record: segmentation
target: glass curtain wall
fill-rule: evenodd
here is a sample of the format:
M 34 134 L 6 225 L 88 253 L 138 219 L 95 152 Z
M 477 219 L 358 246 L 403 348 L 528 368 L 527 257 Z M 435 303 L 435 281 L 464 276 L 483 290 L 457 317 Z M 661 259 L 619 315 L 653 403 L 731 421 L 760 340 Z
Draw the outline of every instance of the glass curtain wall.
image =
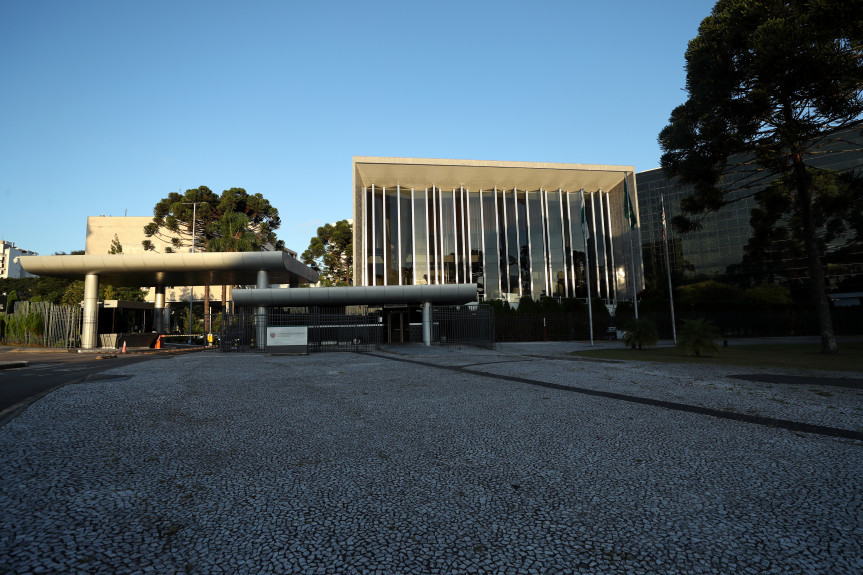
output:
M 484 288 L 484 294 L 487 299 L 500 299 L 501 295 L 500 270 L 500 246 L 497 210 L 497 188 L 484 191 L 481 198 L 483 225 L 484 270 L 485 275 Z
M 440 190 L 441 199 L 440 203 L 441 241 L 441 260 L 443 263 L 443 279 L 441 283 L 448 284 L 458 283 L 456 261 L 455 262 L 456 251 L 454 190 Z
M 517 225 L 518 266 L 521 289 L 520 296 L 531 296 L 532 294 L 530 244 L 530 237 L 528 231 L 528 221 L 526 191 L 522 190 L 515 190 L 515 209 Z M 536 296 L 537 298 L 541 295 L 537 292 Z
M 456 283 L 467 283 L 469 276 L 467 272 L 467 245 L 469 237 L 467 233 L 466 210 L 463 188 L 453 189 L 455 228 L 459 233 L 454 233 L 455 241 L 455 253 Z
M 508 235 L 505 195 L 504 190 L 496 190 L 495 197 L 497 219 L 498 239 L 498 253 L 500 284 L 500 297 L 505 298 L 510 291 L 509 287 L 510 283 L 509 268 Z
M 531 267 L 530 282 L 530 290 L 527 294 L 532 294 L 536 297 L 547 294 L 545 266 L 545 234 L 543 216 L 542 190 L 527 191 L 527 200 L 529 216 L 529 239 Z
M 616 303 L 618 290 L 617 288 L 618 284 L 617 282 L 618 270 L 615 263 L 614 250 L 614 241 L 611 224 L 611 210 L 609 194 L 603 191 L 600 196 L 603 203 L 603 227 L 605 231 L 604 235 L 606 239 L 605 244 L 606 249 L 605 258 L 607 265 L 608 293 L 607 297 Z
M 547 228 L 550 289 L 550 295 L 557 297 L 567 297 L 569 292 L 564 254 L 565 242 L 563 230 L 564 226 L 562 200 L 562 190 L 547 191 L 546 197 L 547 213 Z
M 433 186 L 429 191 L 430 195 L 427 212 L 427 221 L 429 236 L 430 260 L 429 264 L 430 268 L 430 284 L 440 284 L 440 275 L 439 236 L 439 223 L 438 210 L 440 201 L 439 198 L 439 191 Z
M 481 190 L 475 193 L 465 191 L 467 211 L 467 218 L 468 250 L 469 282 L 478 284 L 478 290 L 481 294 L 485 292 L 484 279 L 484 262 L 483 235 L 484 231 L 482 206 L 483 192 Z
M 569 192 L 567 196 L 568 220 L 568 231 L 569 247 L 568 251 L 570 286 L 570 293 L 579 298 L 588 298 L 587 282 L 586 255 L 592 243 L 586 242 L 582 225 L 582 196 L 580 192 Z M 596 296 L 595 288 L 590 295 Z
M 413 237 L 413 243 L 415 263 L 414 276 L 416 285 L 426 285 L 430 283 L 430 278 L 428 262 L 429 262 L 429 253 L 428 230 L 427 221 L 428 217 L 427 212 L 427 189 L 413 189 Z
M 399 188 L 399 226 L 400 274 L 400 285 L 413 285 L 414 263 L 415 260 L 413 252 L 413 238 L 412 197 L 412 190 L 409 189 Z
M 399 189 L 395 188 L 384 188 L 384 195 L 385 199 L 383 216 L 384 220 L 385 239 L 384 250 L 384 265 L 386 269 L 386 280 L 384 285 L 399 285 L 400 271 L 400 256 L 399 249 L 400 245 L 399 234 Z
M 472 190 L 464 187 L 443 189 L 432 186 L 425 188 L 395 186 L 385 188 L 372 185 L 364 189 L 362 275 L 367 285 L 426 285 L 476 283 L 482 299 L 507 299 L 513 301 L 525 295 L 538 299 L 544 296 L 587 298 L 588 264 L 591 295 L 612 302 L 631 291 L 624 275 L 629 273 L 628 244 L 624 247 L 625 233 L 620 229 L 616 238 L 611 224 L 623 222 L 612 208 L 616 204 L 607 193 L 600 191 L 585 193 L 585 216 L 591 238 L 585 243 L 582 225 L 582 196 L 581 191 L 500 189 Z
M 384 239 L 386 236 L 383 224 L 383 211 L 384 205 L 382 188 L 376 188 L 372 186 L 372 228 L 373 236 L 372 263 L 373 285 L 385 285 L 384 280 L 385 265 L 384 260 Z

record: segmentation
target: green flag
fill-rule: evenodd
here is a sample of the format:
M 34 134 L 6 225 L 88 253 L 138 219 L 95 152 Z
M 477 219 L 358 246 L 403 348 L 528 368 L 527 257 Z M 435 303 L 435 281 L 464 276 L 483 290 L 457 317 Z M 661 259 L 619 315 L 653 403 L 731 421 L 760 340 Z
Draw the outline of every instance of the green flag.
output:
M 624 213 L 625 217 L 629 222 L 632 230 L 637 224 L 637 219 L 634 207 L 631 201 L 628 190 L 627 180 L 625 176 L 623 181 L 624 189 Z

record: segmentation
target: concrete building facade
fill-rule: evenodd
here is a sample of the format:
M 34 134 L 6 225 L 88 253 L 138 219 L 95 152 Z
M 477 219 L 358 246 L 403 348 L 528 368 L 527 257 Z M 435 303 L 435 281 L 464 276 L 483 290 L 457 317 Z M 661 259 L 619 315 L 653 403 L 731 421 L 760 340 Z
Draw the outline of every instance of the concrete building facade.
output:
M 9 242 L 4 240 L 0 240 L 0 279 L 33 277 L 33 274 L 28 273 L 15 259 L 19 256 L 26 255 L 39 255 L 35 252 L 17 247 L 13 242 Z

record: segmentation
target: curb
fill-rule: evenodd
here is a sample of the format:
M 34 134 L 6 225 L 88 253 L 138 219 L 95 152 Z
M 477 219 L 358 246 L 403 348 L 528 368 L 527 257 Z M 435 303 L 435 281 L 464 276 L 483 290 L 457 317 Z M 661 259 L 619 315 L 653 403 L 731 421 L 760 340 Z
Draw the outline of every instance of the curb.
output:
M 28 367 L 29 363 L 28 361 L 0 361 L 0 370 L 5 369 Z

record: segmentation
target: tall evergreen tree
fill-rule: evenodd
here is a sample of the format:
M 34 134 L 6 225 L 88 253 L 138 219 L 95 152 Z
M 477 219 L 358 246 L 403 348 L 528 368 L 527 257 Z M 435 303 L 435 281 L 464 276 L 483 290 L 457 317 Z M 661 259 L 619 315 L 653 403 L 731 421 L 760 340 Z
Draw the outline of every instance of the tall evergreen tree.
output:
M 205 186 L 186 190 L 185 194 L 171 193 L 154 205 L 154 219 L 143 229 L 148 238 L 155 237 L 171 245 L 164 249 L 169 253 L 194 246 L 196 251 L 216 252 L 273 250 L 285 250 L 284 242 L 276 237 L 276 232 L 281 223 L 278 211 L 261 193 L 250 195 L 244 188 L 230 188 L 217 195 Z M 209 285 L 205 285 L 205 316 L 209 313 Z M 141 243 L 146 250 L 155 251 L 157 247 L 148 239 Z M 226 303 L 226 288 L 222 285 L 222 304 Z
M 327 224 L 318 228 L 317 235 L 311 238 L 309 247 L 302 255 L 302 261 L 320 274 L 320 283 L 325 286 L 348 286 L 352 284 L 353 270 L 353 234 L 351 222 L 345 220 L 341 220 L 333 224 Z
M 857 123 L 863 114 L 863 0 L 720 0 L 699 28 L 698 36 L 690 42 L 686 54 L 686 81 L 687 101 L 672 112 L 669 123 L 658 136 L 664 153 L 661 162 L 666 173 L 694 186 L 693 193 L 681 201 L 682 217 L 675 218 L 674 225 L 680 233 L 697 229 L 705 216 L 734 201 L 729 195 L 739 177 L 753 170 L 766 170 L 771 177 L 784 177 L 791 200 L 789 206 L 799 223 L 808 266 L 811 297 L 818 314 L 823 353 L 838 351 L 831 320 L 816 219 L 820 195 L 810 165 L 813 152 L 830 143 L 841 144 L 835 135 Z M 740 165 L 729 166 L 730 158 L 743 158 Z

